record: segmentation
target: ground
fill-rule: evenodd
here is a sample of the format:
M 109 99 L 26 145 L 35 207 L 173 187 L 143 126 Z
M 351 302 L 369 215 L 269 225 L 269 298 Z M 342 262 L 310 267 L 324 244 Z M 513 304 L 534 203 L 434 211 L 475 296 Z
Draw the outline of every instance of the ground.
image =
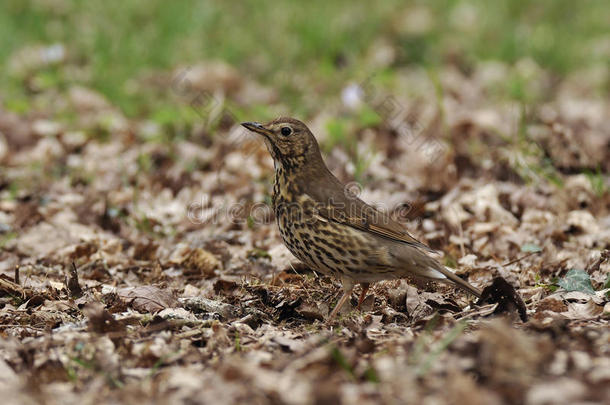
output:
M 302 52 L 285 54 L 295 74 L 282 74 L 265 64 L 283 44 L 276 31 L 260 60 L 247 53 L 262 31 L 228 37 L 224 52 L 190 62 L 199 52 L 184 41 L 180 62 L 171 56 L 141 72 L 135 52 L 149 42 L 174 55 L 180 26 L 159 24 L 166 34 L 143 31 L 143 43 L 127 41 L 103 52 L 129 60 L 122 66 L 87 55 L 88 38 L 56 34 L 91 18 L 121 18 L 109 10 L 63 2 L 38 2 L 32 10 L 22 11 L 18 2 L 8 2 L 16 37 L 24 41 L 0 52 L 9 81 L 0 86 L 0 390 L 6 404 L 134 403 L 437 403 L 508 404 L 607 403 L 610 393 L 610 113 L 607 35 L 597 36 L 597 7 L 583 9 L 570 37 L 543 18 L 530 49 L 514 48 L 508 36 L 499 38 L 503 51 L 492 51 L 473 39 L 501 23 L 492 17 L 470 27 L 463 21 L 477 21 L 476 7 L 448 7 L 446 21 L 461 36 L 439 35 L 440 6 L 412 5 L 398 13 L 390 5 L 371 11 L 370 27 L 341 26 L 342 33 L 298 25 L 299 16 L 288 21 L 307 42 Z M 239 126 L 240 121 L 263 121 L 282 114 L 304 119 L 320 141 L 327 166 L 359 197 L 387 212 L 438 253 L 437 258 L 480 289 L 500 276 L 515 288 L 528 309 L 525 322 L 514 309 L 484 303 L 450 286 L 410 280 L 388 280 L 373 285 L 360 309 L 356 309 L 359 288 L 333 324 L 324 323 L 341 294 L 340 283 L 298 263 L 283 246 L 269 205 L 273 178 L 273 163 L 262 142 Z M 24 16 L 66 23 L 46 27 L 60 42 L 40 45 L 15 27 Z M 312 57 L 329 34 L 345 55 L 331 47 L 312 71 L 302 56 Z M 553 32 L 566 46 L 539 45 Z M 189 39 L 205 34 L 208 47 L 215 39 L 202 25 Z M 190 14 L 178 6 L 161 21 Z M 216 5 L 204 14 L 211 21 L 220 11 Z M 351 19 L 368 11 L 361 6 L 352 8 Z M 335 5 L 321 15 L 332 20 Z M 518 26 L 515 20 L 503 21 L 506 27 Z

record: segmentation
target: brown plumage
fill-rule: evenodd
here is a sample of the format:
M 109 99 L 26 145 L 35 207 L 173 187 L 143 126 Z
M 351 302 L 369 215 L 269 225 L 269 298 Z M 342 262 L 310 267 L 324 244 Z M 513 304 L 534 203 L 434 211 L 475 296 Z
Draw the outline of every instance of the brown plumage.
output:
M 363 299 L 370 283 L 381 280 L 415 276 L 451 283 L 479 297 L 480 291 L 454 274 L 433 258 L 428 255 L 431 249 L 408 234 L 400 224 L 394 221 L 386 214 L 367 204 L 349 191 L 327 168 L 321 156 L 317 141 L 305 124 L 293 118 L 279 118 L 266 124 L 248 122 L 241 124 L 246 128 L 263 136 L 266 145 L 274 160 L 275 178 L 272 198 L 273 206 L 281 236 L 288 249 L 298 258 L 313 269 L 341 280 L 344 293 L 328 319 L 333 318 L 350 295 L 356 283 L 361 283 L 363 290 L 359 302 Z

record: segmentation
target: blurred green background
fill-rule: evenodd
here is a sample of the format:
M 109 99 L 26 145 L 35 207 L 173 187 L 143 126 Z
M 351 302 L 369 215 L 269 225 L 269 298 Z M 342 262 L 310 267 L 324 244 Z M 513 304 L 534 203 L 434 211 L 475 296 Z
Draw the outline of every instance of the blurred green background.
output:
M 237 68 L 240 72 L 279 92 L 280 101 L 297 115 L 310 113 L 324 105 L 301 95 L 308 90 L 320 98 L 335 97 L 347 81 L 364 79 L 372 73 L 390 75 L 400 67 L 416 65 L 432 70 L 451 63 L 467 74 L 478 61 L 497 60 L 511 65 L 524 58 L 530 58 L 559 78 L 573 71 L 597 64 L 608 64 L 610 8 L 607 1 L 529 0 L 487 0 L 383 1 L 312 0 L 305 3 L 249 0 L 240 2 L 183 0 L 171 2 L 160 0 L 136 0 L 124 2 L 101 2 L 78 0 L 3 0 L 0 4 L 0 90 L 5 107 L 20 112 L 28 111 L 28 93 L 51 87 L 61 89 L 74 84 L 81 84 L 101 92 L 129 116 L 144 116 L 173 108 L 165 104 L 164 97 L 134 85 L 133 80 L 147 73 L 205 60 L 222 60 Z M 11 59 L 26 46 L 61 44 L 73 68 L 67 69 L 51 64 L 33 71 L 11 69 Z M 381 68 L 370 61 L 371 52 L 381 41 L 398 51 L 390 65 Z M 517 81 L 507 83 L 506 97 L 523 98 L 527 96 Z M 606 82 L 599 92 L 607 92 L 609 86 Z

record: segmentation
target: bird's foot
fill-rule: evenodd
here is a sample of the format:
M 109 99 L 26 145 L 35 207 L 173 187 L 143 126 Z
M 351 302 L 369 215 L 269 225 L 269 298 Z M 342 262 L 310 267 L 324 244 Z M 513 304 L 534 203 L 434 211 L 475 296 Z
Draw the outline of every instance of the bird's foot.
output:
M 360 310 L 362 304 L 370 287 L 370 283 L 360 283 L 360 285 L 362 289 L 358 302 L 357 309 Z
M 353 289 L 348 290 L 350 291 L 344 291 L 343 295 L 341 297 L 333 310 L 326 321 L 327 325 L 331 324 L 338 313 L 342 307 L 351 295 Z

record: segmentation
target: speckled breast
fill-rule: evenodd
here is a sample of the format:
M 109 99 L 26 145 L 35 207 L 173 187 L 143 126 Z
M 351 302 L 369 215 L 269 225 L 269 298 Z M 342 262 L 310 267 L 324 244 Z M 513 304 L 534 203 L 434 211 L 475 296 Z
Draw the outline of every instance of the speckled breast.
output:
M 376 250 L 377 241 L 369 235 L 345 225 L 330 221 L 317 215 L 314 203 L 307 195 L 303 194 L 298 196 L 293 195 L 289 202 L 286 198 L 278 198 L 275 207 L 276 216 L 280 233 L 285 244 L 293 255 L 316 271 L 328 275 L 341 278 L 348 278 L 358 281 L 374 281 L 382 278 L 383 269 L 379 268 L 379 259 L 370 253 Z

